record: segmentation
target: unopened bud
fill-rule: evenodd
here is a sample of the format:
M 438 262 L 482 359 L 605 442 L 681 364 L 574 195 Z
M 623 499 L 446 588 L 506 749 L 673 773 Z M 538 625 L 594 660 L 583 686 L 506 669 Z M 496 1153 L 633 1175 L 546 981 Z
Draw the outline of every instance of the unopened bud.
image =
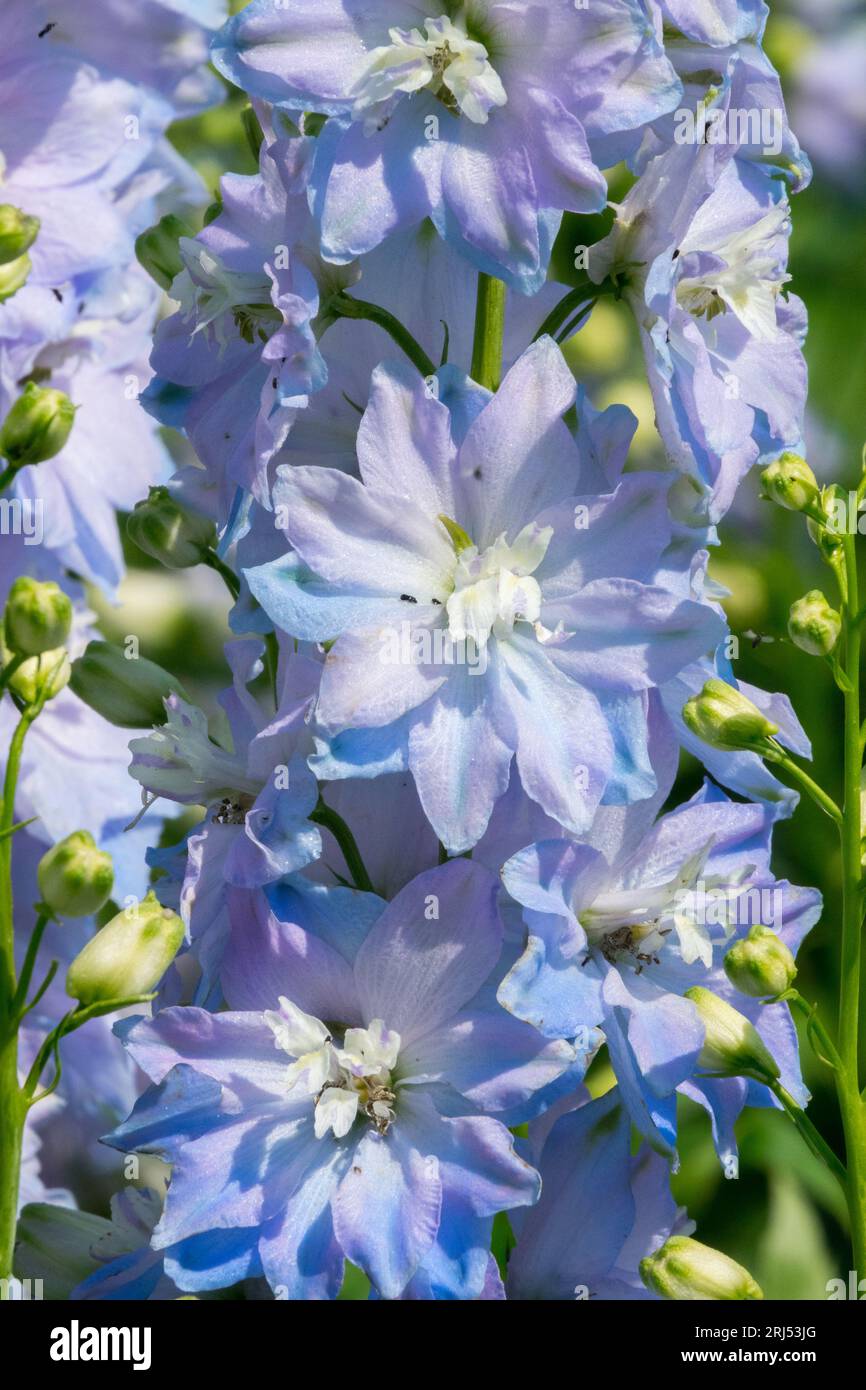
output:
M 147 994 L 156 986 L 176 955 L 184 939 L 184 926 L 179 916 L 161 905 L 151 890 L 140 904 L 120 912 L 95 934 L 70 965 L 66 981 L 67 993 L 85 1006 L 92 1004 Z
M 36 238 L 40 224 L 39 219 L 25 214 L 19 209 L 10 204 L 1 204 L 0 209 L 0 265 L 6 265 L 24 256 Z
M 110 723 L 121 728 L 143 729 L 164 724 L 166 720 L 164 702 L 173 692 L 188 700 L 184 687 L 161 666 L 144 658 L 127 658 L 120 648 L 104 641 L 91 641 L 83 655 L 72 663 L 70 687 L 75 694 Z
M 715 1076 L 747 1076 L 769 1085 L 780 1076 L 779 1067 L 750 1020 L 714 993 L 700 986 L 694 986 L 685 992 L 685 997 L 695 1005 L 705 1030 L 705 1038 L 698 1060 L 700 1070 Z
M 807 462 L 800 456 L 790 451 L 784 453 L 761 473 L 762 490 L 764 497 L 790 510 L 802 511 L 813 506 L 819 498 L 819 487 L 814 474 Z
M 689 1237 L 673 1236 L 655 1253 L 641 1260 L 639 1267 L 641 1277 L 646 1287 L 664 1298 L 677 1301 L 710 1301 L 763 1300 L 763 1291 L 746 1269 L 724 1254 Z
M 69 635 L 73 613 L 71 601 L 54 581 L 39 582 L 27 576 L 21 576 L 11 585 L 4 612 L 5 645 L 14 655 L 35 656 L 49 650 L 63 646 Z
M 5 264 L 0 264 L 0 303 L 9 299 L 19 291 L 26 283 L 32 268 L 30 256 L 26 253 Z
M 732 984 L 743 994 L 754 997 L 775 997 L 791 987 L 798 972 L 793 955 L 787 946 L 771 928 L 758 924 L 751 928 L 746 938 L 734 943 L 724 958 L 724 969 Z
M 64 392 L 28 382 L 22 394 L 13 404 L 0 429 L 0 452 L 15 468 L 39 463 L 56 455 L 66 443 L 74 422 L 75 408 Z
M 180 505 L 165 487 L 150 488 L 149 496 L 137 504 L 127 520 L 127 533 L 139 548 L 165 566 L 172 569 L 191 567 L 201 563 L 204 556 L 214 545 L 216 538 L 215 525 L 208 519 L 188 511 Z
M 40 861 L 37 873 L 40 894 L 46 905 L 59 916 L 74 918 L 89 916 L 99 911 L 110 897 L 114 882 L 114 872 L 111 856 L 106 852 L 99 850 L 90 832 L 82 830 L 71 834 L 47 851 Z
M 761 753 L 767 750 L 769 739 L 778 732 L 778 726 L 764 716 L 758 708 L 735 687 L 718 678 L 710 678 L 697 695 L 687 701 L 682 712 L 684 721 L 691 732 L 713 747 L 724 749 L 747 749 Z
M 159 222 L 139 235 L 135 243 L 135 253 L 139 262 L 152 278 L 164 289 L 169 289 L 174 279 L 185 268 L 179 249 L 179 238 L 184 237 L 193 237 L 194 233 L 181 219 L 172 214 L 165 214 Z
M 46 701 L 54 698 L 69 683 L 71 667 L 66 649 L 62 647 L 46 651 L 23 661 L 8 679 L 8 688 L 26 704 L 30 706 L 39 700 Z M 2 649 L 4 665 L 10 660 L 10 654 L 4 643 Z
M 840 613 L 831 607 L 824 594 L 818 589 L 811 591 L 791 605 L 788 623 L 788 631 L 792 641 L 802 650 L 814 656 L 825 656 L 832 652 L 839 638 L 842 622 Z

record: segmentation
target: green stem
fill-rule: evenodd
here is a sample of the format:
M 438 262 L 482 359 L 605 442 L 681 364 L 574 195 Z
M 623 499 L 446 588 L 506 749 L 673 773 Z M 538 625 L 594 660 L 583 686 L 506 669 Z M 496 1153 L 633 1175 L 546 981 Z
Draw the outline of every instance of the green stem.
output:
M 19 469 L 18 465 L 9 464 L 0 474 L 0 492 L 3 492 L 6 488 L 14 479 Z
M 0 1040 L 0 1281 L 11 1278 L 16 1228 L 23 1134 L 27 1108 L 18 1085 L 17 1066 L 17 1031 L 11 1030 Z M 0 1285 L 0 1298 L 3 1290 L 7 1285 Z
M 209 550 L 202 556 L 202 563 L 214 570 L 223 580 L 233 599 L 237 601 L 240 591 L 240 581 L 231 568 L 224 563 L 214 550 Z
M 320 799 L 310 818 L 314 822 L 327 828 L 337 841 L 355 885 L 359 890 L 367 892 L 376 892 L 368 874 L 355 839 L 349 827 L 339 814 L 329 807 Z
M 774 745 L 773 751 L 765 754 L 766 759 L 785 771 L 838 826 L 842 828 L 843 814 L 839 807 L 827 793 L 778 745 Z
M 778 1081 L 772 1085 L 771 1089 L 797 1128 L 812 1153 L 826 1164 L 846 1193 L 848 1189 L 848 1176 L 844 1166 L 804 1111 Z
M 855 1268 L 859 1277 L 866 1275 L 866 1114 L 859 1090 L 859 1005 L 861 981 L 861 927 L 862 923 L 860 775 L 861 771 L 860 714 L 860 677 L 861 627 L 848 616 L 857 614 L 859 606 L 856 550 L 853 536 L 845 535 L 844 544 L 846 586 L 845 627 L 845 668 L 851 687 L 844 695 L 844 820 L 841 829 L 842 867 L 842 927 L 838 1051 L 842 1066 L 836 1073 L 836 1084 L 845 1137 L 848 1174 L 847 1193 Z
M 842 1062 L 832 1040 L 817 1014 L 817 1006 L 809 1004 L 796 989 L 791 989 L 780 996 L 780 1001 L 786 1001 L 799 1012 L 805 1019 L 808 1038 L 817 1057 L 836 1072 L 842 1069 Z
M 556 336 L 557 332 L 575 311 L 595 300 L 602 293 L 608 292 L 606 287 L 596 284 L 586 276 L 579 284 L 567 293 L 553 308 L 539 327 L 533 339 L 534 342 L 545 335 Z
M 28 944 L 24 960 L 19 976 L 15 995 L 13 999 L 11 1011 L 14 1019 L 19 1019 L 26 1004 L 27 995 L 32 977 L 39 948 L 46 927 L 50 919 L 48 912 L 40 912 Z
M 506 287 L 503 281 L 481 272 L 478 278 L 474 339 L 470 375 L 474 381 L 492 391 L 497 389 L 501 379 L 506 298 Z
M 18 1082 L 18 1020 L 14 1010 L 16 986 L 11 866 L 12 836 L 10 832 L 14 822 L 14 805 L 23 746 L 26 735 L 41 706 L 29 706 L 21 717 L 11 739 L 7 757 L 0 817 L 0 1280 L 11 1277 L 16 1224 L 22 1148 L 26 1106 Z
M 387 332 L 424 377 L 434 376 L 436 369 L 433 362 L 401 322 L 390 312 L 378 305 L 359 299 L 340 291 L 328 301 L 327 310 L 338 317 L 371 321 Z

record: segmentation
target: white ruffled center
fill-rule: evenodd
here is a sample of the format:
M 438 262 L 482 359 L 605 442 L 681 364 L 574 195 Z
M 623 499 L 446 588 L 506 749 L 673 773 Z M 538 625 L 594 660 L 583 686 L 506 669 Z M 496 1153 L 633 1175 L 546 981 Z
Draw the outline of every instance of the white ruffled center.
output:
M 779 203 L 755 225 L 708 245 L 703 240 L 700 247 L 722 263 L 697 276 L 683 276 L 677 286 L 677 300 L 681 307 L 695 317 L 704 317 L 709 321 L 728 310 L 732 311 L 753 337 L 767 342 L 778 337 L 776 305 L 779 293 L 790 277 L 780 269 L 776 240 L 784 230 L 789 215 L 786 203 Z M 681 255 L 693 248 L 683 245 Z
M 371 50 L 368 67 L 352 89 L 355 118 L 364 117 L 368 133 L 380 128 L 400 94 L 409 94 L 428 89 L 450 110 L 478 124 L 486 124 L 491 108 L 505 105 L 507 96 L 499 76 L 489 61 L 487 50 L 483 44 L 470 38 L 461 23 L 442 16 L 425 20 L 424 33 L 419 29 L 403 30 L 395 27 L 389 30 L 390 43 Z
M 393 1120 L 395 1093 L 392 1087 L 391 1073 L 398 1059 L 401 1042 L 399 1034 L 386 1028 L 382 1020 L 373 1019 L 367 1028 L 350 1028 L 345 1031 L 342 1047 L 336 1046 L 327 1025 L 305 1013 L 285 997 L 281 997 L 279 1011 L 266 1011 L 265 1018 L 274 1034 L 275 1046 L 294 1059 L 286 1074 L 287 1089 L 298 1088 L 315 1099 L 314 1131 L 317 1138 L 323 1138 L 330 1130 L 338 1140 L 349 1132 L 361 1110 L 382 1134 L 386 1132 Z
M 539 583 L 531 576 L 543 560 L 553 533 L 552 528 L 529 525 L 508 545 L 504 534 L 482 553 L 474 544 L 460 551 L 453 578 L 454 590 L 446 603 L 450 636 L 456 642 L 472 639 L 480 650 L 486 645 L 491 635 L 501 639 L 508 637 L 517 622 L 532 624 L 540 638 L 546 633 L 540 622 L 542 595 Z

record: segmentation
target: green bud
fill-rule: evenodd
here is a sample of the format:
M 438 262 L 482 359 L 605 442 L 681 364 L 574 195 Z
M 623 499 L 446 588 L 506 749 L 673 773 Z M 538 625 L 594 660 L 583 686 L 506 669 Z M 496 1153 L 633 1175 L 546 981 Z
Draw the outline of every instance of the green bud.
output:
M 0 429 L 0 452 L 15 468 L 39 463 L 56 455 L 65 446 L 74 422 L 75 408 L 67 396 L 59 390 L 41 387 L 29 381 L 23 392 L 10 409 Z
M 179 916 L 161 905 L 152 890 L 141 903 L 120 912 L 95 934 L 69 966 L 66 982 L 67 993 L 84 1006 L 148 993 L 157 985 L 179 950 L 184 937 L 184 926 Z
M 802 511 L 813 506 L 818 501 L 819 489 L 814 473 L 804 458 L 789 451 L 784 453 L 761 473 L 762 494 L 765 498 L 793 511 Z
M 40 224 L 39 219 L 25 214 L 19 209 L 10 204 L 1 204 L 0 209 L 0 265 L 5 265 L 23 257 L 35 240 Z
M 213 522 L 184 509 L 165 487 L 150 488 L 148 498 L 138 502 L 127 520 L 127 534 L 139 548 L 168 568 L 184 568 L 198 565 L 217 539 Z
M 48 700 L 54 698 L 69 682 L 71 669 L 68 655 L 64 647 L 49 650 L 25 660 L 8 680 L 8 688 L 28 706 L 41 698 Z M 4 645 L 2 650 L 4 665 L 10 660 L 10 654 Z
M 836 559 L 842 545 L 848 518 L 848 494 L 837 484 L 830 484 L 822 489 L 817 505 L 817 510 L 823 519 L 822 523 L 810 518 L 807 522 L 807 529 L 810 537 L 819 549 L 823 558 L 829 562 Z
M 39 582 L 27 576 L 20 576 L 11 586 L 4 613 L 5 644 L 15 655 L 34 656 L 64 645 L 69 635 L 73 614 L 71 600 L 54 581 Z
M 17 258 L 5 264 L 0 264 L 0 303 L 9 299 L 23 287 L 29 276 L 32 266 L 29 255 L 25 253 Z
M 135 243 L 135 253 L 139 262 L 153 279 L 164 289 L 169 289 L 174 279 L 183 269 L 184 265 L 179 248 L 179 238 L 192 237 L 194 233 L 183 220 L 172 214 L 167 214 L 156 224 L 140 234 Z
M 109 898 L 114 884 L 114 872 L 111 856 L 106 852 L 99 850 L 89 832 L 82 830 L 71 834 L 47 851 L 40 861 L 37 872 L 40 894 L 46 905 L 59 916 L 74 918 L 89 916 L 99 911 Z
M 666 1299 L 678 1301 L 712 1301 L 763 1300 L 763 1291 L 746 1269 L 722 1253 L 687 1236 L 672 1236 L 658 1251 L 640 1261 L 639 1272 L 646 1287 Z
M 721 679 L 710 678 L 699 693 L 687 701 L 682 710 L 683 719 L 690 731 L 713 747 L 724 749 L 747 749 L 761 753 L 766 751 L 769 739 L 778 732 L 778 726 L 765 717 L 757 707 L 737 689 Z
M 698 1061 L 701 1070 L 716 1076 L 747 1076 L 769 1085 L 780 1076 L 779 1068 L 754 1026 L 743 1014 L 712 992 L 700 986 L 694 986 L 685 992 L 685 997 L 693 1003 L 705 1028 L 705 1037 Z
M 189 699 L 182 685 L 172 675 L 157 664 L 144 658 L 127 658 L 121 649 L 105 641 L 91 641 L 82 656 L 72 663 L 70 687 L 75 694 L 110 723 L 121 728 L 144 729 L 166 723 L 164 700 L 173 693 Z
M 811 591 L 791 605 L 788 623 L 788 632 L 793 642 L 803 651 L 816 656 L 826 656 L 834 649 L 840 634 L 842 623 L 841 614 L 831 607 L 824 594 L 818 589 Z
M 758 924 L 751 928 L 746 938 L 735 943 L 724 957 L 724 967 L 729 980 L 741 993 L 753 997 L 775 997 L 791 987 L 797 974 L 797 968 L 792 953 L 776 932 L 765 926 Z

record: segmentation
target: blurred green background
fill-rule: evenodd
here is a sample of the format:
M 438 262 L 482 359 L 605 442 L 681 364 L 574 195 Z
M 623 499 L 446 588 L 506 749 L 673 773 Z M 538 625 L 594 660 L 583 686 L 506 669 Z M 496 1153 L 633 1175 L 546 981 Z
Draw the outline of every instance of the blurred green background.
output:
M 776 1112 L 748 1111 L 738 1126 L 741 1154 L 739 1181 L 726 1180 L 715 1157 L 704 1112 L 683 1101 L 681 1170 L 674 1181 L 676 1194 L 698 1224 L 699 1238 L 724 1250 L 752 1270 L 769 1299 L 822 1299 L 828 1278 L 846 1275 L 850 1264 L 842 1199 L 830 1175 L 809 1154 L 788 1121 Z M 866 427 L 866 262 L 866 202 L 836 185 L 816 161 L 815 180 L 794 202 L 790 287 L 806 301 L 811 321 L 806 353 L 811 375 L 809 459 L 820 479 L 855 486 Z M 839 699 L 826 665 L 794 649 L 785 636 L 790 603 L 812 587 L 825 587 L 834 602 L 829 576 L 798 519 L 758 501 L 757 475 L 745 481 L 736 507 L 723 526 L 710 573 L 732 592 L 726 604 L 733 632 L 762 634 L 759 644 L 743 636 L 737 675 L 766 689 L 787 691 L 813 743 L 820 781 L 839 795 L 841 731 Z M 174 670 L 211 713 L 225 674 L 222 653 L 228 599 L 218 578 L 207 570 L 172 575 L 151 565 L 130 546 L 129 571 L 116 609 L 96 602 L 107 636 L 139 635 L 143 654 Z M 801 952 L 799 988 L 808 999 L 817 1001 L 825 1022 L 834 1024 L 838 961 L 838 857 L 833 826 L 808 802 L 776 832 L 776 875 L 820 888 L 825 898 L 825 916 Z M 634 448 L 638 462 L 647 465 L 660 456 L 635 330 L 625 307 L 604 299 L 568 348 L 569 361 L 598 406 L 618 401 L 629 405 L 640 421 Z M 228 91 L 225 105 L 173 128 L 174 143 L 196 165 L 214 196 L 221 171 L 254 172 L 256 166 L 242 130 L 242 95 Z M 788 97 L 796 95 L 799 65 L 821 36 L 776 5 L 766 44 L 783 77 Z M 803 1057 L 815 1122 L 841 1153 L 842 1145 L 829 1073 L 803 1043 Z M 683 800 L 699 785 L 700 769 L 685 765 L 673 801 Z M 596 1090 L 610 1084 L 603 1068 L 592 1079 Z M 809 130 L 799 127 L 797 136 L 809 151 Z M 848 189 L 866 185 L 866 168 Z

